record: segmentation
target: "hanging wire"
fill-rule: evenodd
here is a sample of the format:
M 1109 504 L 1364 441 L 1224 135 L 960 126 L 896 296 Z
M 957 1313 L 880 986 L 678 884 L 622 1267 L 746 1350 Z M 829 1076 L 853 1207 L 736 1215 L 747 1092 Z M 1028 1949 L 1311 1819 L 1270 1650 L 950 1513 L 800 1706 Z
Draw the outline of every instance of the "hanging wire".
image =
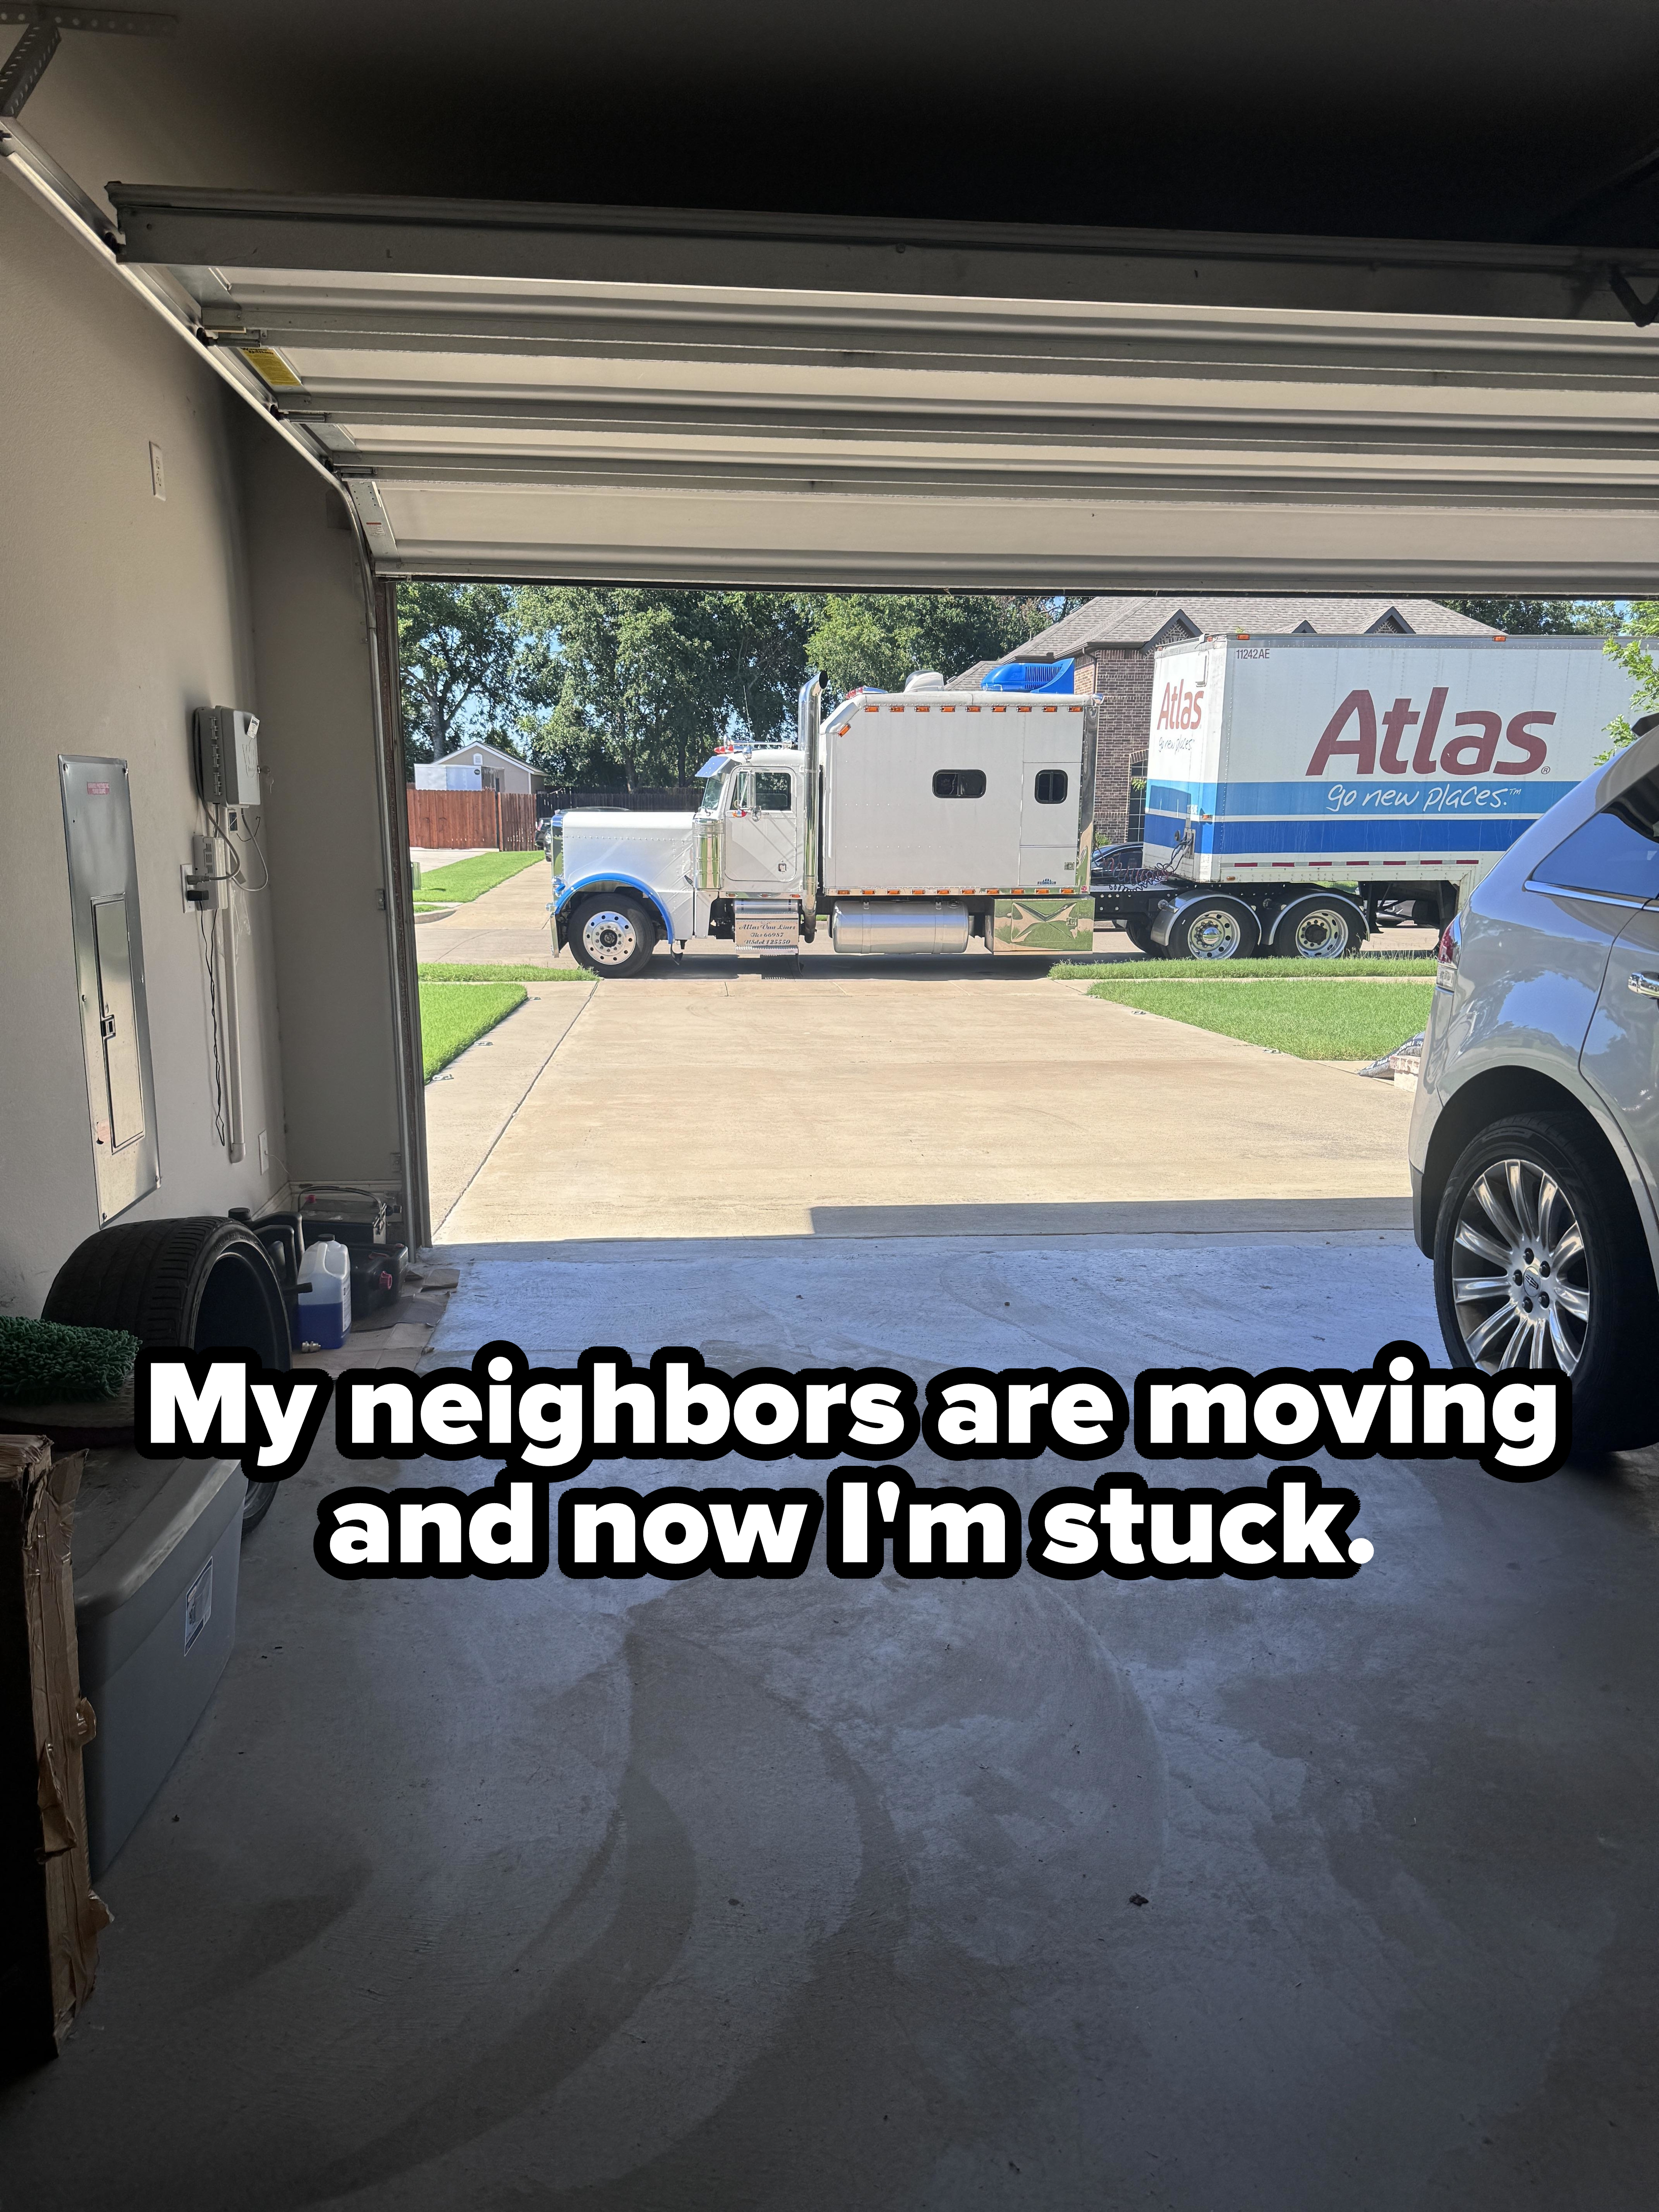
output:
M 216 960 L 210 943 L 205 914 L 198 914 L 198 918 L 203 958 L 208 981 L 214 1085 L 214 1126 L 216 1138 L 222 1146 L 228 1142 L 225 1114 L 225 1085 L 221 1042 L 221 1026 Z

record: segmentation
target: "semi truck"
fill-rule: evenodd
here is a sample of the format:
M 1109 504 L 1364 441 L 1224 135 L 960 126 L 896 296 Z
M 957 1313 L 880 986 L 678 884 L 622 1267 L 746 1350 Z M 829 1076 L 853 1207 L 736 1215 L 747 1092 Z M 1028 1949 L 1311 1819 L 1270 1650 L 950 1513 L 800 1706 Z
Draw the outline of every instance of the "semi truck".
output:
M 697 812 L 568 811 L 550 837 L 555 942 L 599 977 L 637 975 L 659 945 L 712 937 L 745 951 L 794 950 L 825 928 L 836 953 L 959 955 L 970 946 L 1087 953 L 1092 947 L 1095 901 L 1088 883 L 1095 800 L 1096 708 L 1085 698 L 1000 689 L 951 690 L 936 673 L 913 676 L 902 695 L 866 689 L 824 712 L 816 678 L 800 693 L 796 743 L 716 751 L 703 765 Z
M 1145 830 L 1140 866 L 1097 880 L 1097 917 L 1121 924 L 1143 953 L 1218 960 L 1261 955 L 1329 959 L 1358 948 L 1387 908 L 1392 918 L 1443 927 L 1468 894 L 1528 825 L 1585 775 L 1609 744 L 1608 723 L 1631 712 L 1632 679 L 1593 636 L 1355 638 L 1237 635 L 1184 641 L 1157 653 L 1147 744 Z

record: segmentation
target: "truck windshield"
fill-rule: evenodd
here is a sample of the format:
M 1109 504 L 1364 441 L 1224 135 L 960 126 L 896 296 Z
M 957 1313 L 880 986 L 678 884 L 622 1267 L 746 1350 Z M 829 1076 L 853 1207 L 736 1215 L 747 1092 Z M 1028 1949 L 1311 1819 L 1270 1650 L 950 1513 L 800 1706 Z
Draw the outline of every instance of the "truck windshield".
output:
M 702 793 L 699 810 L 701 814 L 710 815 L 718 812 L 725 782 L 725 777 L 723 773 L 702 778 Z

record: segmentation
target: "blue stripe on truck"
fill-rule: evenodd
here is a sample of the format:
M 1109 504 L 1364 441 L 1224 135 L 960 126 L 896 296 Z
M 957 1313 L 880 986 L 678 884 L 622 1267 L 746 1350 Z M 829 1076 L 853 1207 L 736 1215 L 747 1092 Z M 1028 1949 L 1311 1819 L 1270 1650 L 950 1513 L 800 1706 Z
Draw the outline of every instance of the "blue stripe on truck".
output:
M 1181 843 L 1191 826 L 1197 854 L 1220 857 L 1249 854 L 1362 855 L 1374 852 L 1407 857 L 1413 852 L 1478 854 L 1505 851 L 1538 817 L 1455 813 L 1428 817 L 1346 814 L 1330 819 L 1262 819 L 1189 823 L 1185 814 L 1147 815 L 1143 836 L 1149 848 L 1170 849 Z
M 1218 817 L 1316 816 L 1347 820 L 1358 814 L 1430 819 L 1443 816 L 1461 820 L 1472 814 L 1498 813 L 1535 817 L 1576 787 L 1573 781 L 1449 778 L 1414 781 L 1380 777 L 1375 780 L 1335 779 L 1214 784 L 1150 782 L 1147 811 L 1186 819 L 1188 810 Z

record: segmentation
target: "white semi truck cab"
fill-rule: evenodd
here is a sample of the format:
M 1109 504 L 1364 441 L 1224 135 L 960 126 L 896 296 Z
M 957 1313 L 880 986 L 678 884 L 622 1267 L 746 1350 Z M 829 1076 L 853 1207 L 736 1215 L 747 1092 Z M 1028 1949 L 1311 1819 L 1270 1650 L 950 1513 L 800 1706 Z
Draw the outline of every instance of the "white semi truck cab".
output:
M 702 801 L 696 814 L 568 811 L 552 845 L 555 941 L 599 977 L 639 974 L 659 944 L 712 937 L 745 949 L 793 949 L 826 927 L 837 953 L 960 954 L 976 939 L 992 948 L 1088 952 L 1095 908 L 1089 882 L 1094 804 L 1096 720 L 1092 702 L 1078 697 L 946 689 L 937 676 L 920 676 L 901 695 L 863 690 L 823 715 L 817 679 L 801 690 L 798 743 L 715 754 L 702 769 Z

